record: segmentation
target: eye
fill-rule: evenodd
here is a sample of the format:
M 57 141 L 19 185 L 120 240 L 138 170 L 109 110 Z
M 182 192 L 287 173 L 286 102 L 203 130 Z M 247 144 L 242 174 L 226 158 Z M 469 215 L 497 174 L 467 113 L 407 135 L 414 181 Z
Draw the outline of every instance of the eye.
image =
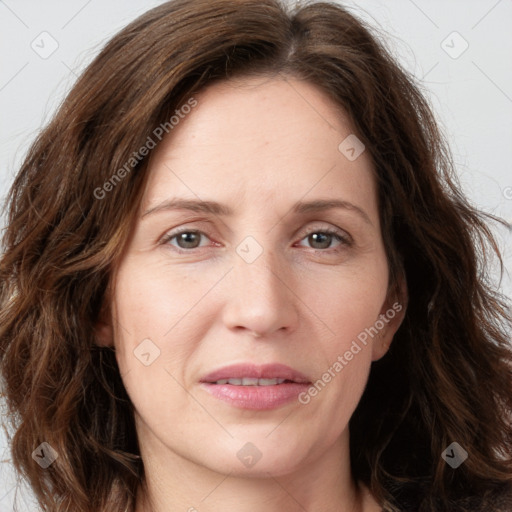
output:
M 352 240 L 350 236 L 342 231 L 330 228 L 319 229 L 317 228 L 308 231 L 300 241 L 307 239 L 310 244 L 312 244 L 312 249 L 320 250 L 325 253 L 327 249 L 331 249 L 338 251 L 344 247 L 348 247 L 352 245 Z M 167 234 L 162 240 L 162 244 L 168 244 L 174 246 L 177 250 L 186 252 L 203 246 L 201 242 L 202 237 L 208 239 L 207 235 L 201 231 L 197 230 L 184 229 L 178 232 Z M 338 242 L 338 247 L 332 248 L 332 242 Z
M 175 244 L 169 243 L 175 239 L 176 239 L 177 247 L 179 249 L 187 250 L 188 249 L 194 249 L 198 248 L 201 240 L 201 236 L 206 236 L 203 232 L 196 230 L 183 230 L 176 233 L 171 233 L 165 236 L 162 240 L 162 244 L 168 244 L 176 246 Z
M 313 249 L 323 250 L 332 249 L 331 244 L 334 240 L 340 244 L 334 248 L 334 251 L 340 250 L 345 246 L 351 246 L 352 241 L 349 235 L 338 230 L 329 228 L 320 229 L 316 228 L 307 232 L 303 240 L 307 239 L 309 243 L 313 245 Z

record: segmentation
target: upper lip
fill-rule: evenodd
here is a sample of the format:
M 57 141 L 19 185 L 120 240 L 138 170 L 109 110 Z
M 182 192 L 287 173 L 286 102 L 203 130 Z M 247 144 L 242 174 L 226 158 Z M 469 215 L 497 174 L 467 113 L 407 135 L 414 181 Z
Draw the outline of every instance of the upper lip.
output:
M 256 365 L 249 363 L 243 363 L 241 364 L 235 364 L 223 367 L 208 374 L 201 378 L 201 382 L 212 383 L 225 379 L 240 379 L 245 377 L 249 378 L 268 379 L 275 379 L 279 378 L 299 383 L 309 383 L 310 381 L 304 374 L 286 365 L 276 363 L 261 365 Z

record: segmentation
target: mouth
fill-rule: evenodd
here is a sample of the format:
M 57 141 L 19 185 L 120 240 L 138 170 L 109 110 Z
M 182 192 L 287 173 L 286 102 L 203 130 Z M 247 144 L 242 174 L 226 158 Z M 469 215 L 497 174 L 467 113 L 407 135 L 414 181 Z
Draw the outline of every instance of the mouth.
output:
M 307 389 L 311 384 L 310 380 L 302 373 L 288 366 L 280 364 L 269 364 L 261 366 L 250 364 L 239 364 L 222 368 L 207 375 L 200 380 L 202 387 L 213 397 L 237 408 L 255 410 L 271 410 L 297 400 L 299 394 Z

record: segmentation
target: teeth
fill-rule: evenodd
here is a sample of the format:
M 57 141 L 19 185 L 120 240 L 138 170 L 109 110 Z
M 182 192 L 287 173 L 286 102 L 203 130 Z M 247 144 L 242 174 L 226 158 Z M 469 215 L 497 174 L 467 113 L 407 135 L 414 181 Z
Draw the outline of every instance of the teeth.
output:
M 216 384 L 227 384 L 241 386 L 269 386 L 273 385 L 282 384 L 286 379 L 278 378 L 271 379 L 245 378 L 240 379 L 234 378 L 228 379 L 223 379 L 216 381 Z
M 259 385 L 264 386 L 271 385 L 282 384 L 285 380 L 286 379 L 281 379 L 277 378 L 279 379 L 259 379 Z

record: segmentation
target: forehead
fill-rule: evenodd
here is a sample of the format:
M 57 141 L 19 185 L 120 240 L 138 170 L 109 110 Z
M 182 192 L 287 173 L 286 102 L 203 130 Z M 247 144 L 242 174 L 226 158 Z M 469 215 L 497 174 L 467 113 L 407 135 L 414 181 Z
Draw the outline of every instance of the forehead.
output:
M 338 147 L 345 139 L 354 136 L 354 131 L 343 109 L 318 88 L 310 83 L 290 78 L 253 77 L 216 83 L 195 95 L 197 104 L 189 114 L 183 116 L 152 154 L 144 205 L 175 195 L 198 198 L 214 196 L 216 200 L 229 204 L 233 197 L 261 204 L 274 203 L 288 197 L 292 203 L 306 195 L 340 198 L 340 194 L 367 203 L 376 199 L 371 158 L 364 151 L 356 160 L 350 161 Z

